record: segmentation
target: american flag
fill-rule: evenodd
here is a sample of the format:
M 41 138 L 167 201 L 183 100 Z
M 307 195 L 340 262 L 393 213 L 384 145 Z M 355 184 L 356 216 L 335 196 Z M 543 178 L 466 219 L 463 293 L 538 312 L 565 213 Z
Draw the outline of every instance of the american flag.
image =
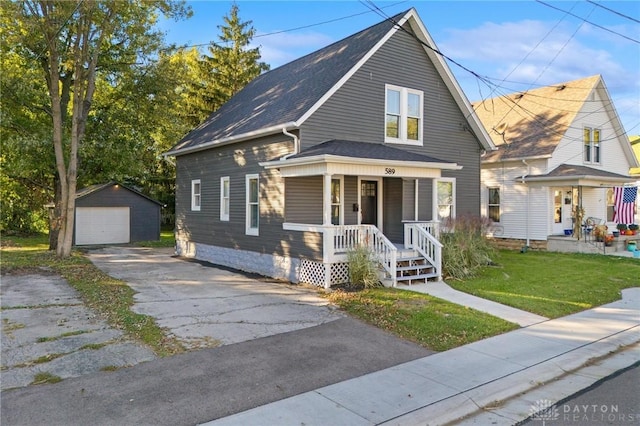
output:
M 634 223 L 634 209 L 637 196 L 638 187 L 614 187 L 614 212 L 613 221 L 617 223 L 629 224 Z

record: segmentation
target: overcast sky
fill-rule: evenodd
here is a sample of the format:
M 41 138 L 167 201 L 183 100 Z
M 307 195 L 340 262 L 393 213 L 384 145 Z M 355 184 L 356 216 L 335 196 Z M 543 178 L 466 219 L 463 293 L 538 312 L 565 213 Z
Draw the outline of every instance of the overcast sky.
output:
M 602 75 L 625 129 L 629 135 L 640 134 L 640 2 L 636 1 L 440 1 L 238 1 L 240 20 L 251 21 L 257 32 L 253 42 L 261 48 L 262 59 L 274 68 L 380 22 L 384 18 L 414 7 L 440 50 L 446 55 L 478 74 L 490 78 L 495 86 L 490 88 L 473 75 L 454 64 L 449 65 L 470 101 L 572 80 L 598 74 Z M 231 1 L 188 1 L 195 14 L 190 20 L 178 22 L 162 21 L 161 26 L 167 33 L 166 41 L 183 45 L 198 45 L 218 40 L 218 26 L 231 7 Z

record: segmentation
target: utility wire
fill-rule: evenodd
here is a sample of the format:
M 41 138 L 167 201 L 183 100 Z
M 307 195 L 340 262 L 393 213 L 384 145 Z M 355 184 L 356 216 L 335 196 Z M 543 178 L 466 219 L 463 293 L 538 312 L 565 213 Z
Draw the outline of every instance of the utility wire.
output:
M 640 23 L 640 20 L 634 18 L 617 11 L 613 9 L 607 7 L 599 3 L 595 2 L 592 0 L 587 0 L 587 2 L 591 3 L 603 9 L 628 19 L 637 23 Z
M 541 0 L 536 0 L 536 2 L 548 7 L 568 14 L 594 26 L 601 29 L 611 33 L 619 36 L 635 43 L 640 44 L 640 40 L 637 40 L 622 34 L 600 25 L 587 20 L 586 19 L 557 7 L 547 3 Z

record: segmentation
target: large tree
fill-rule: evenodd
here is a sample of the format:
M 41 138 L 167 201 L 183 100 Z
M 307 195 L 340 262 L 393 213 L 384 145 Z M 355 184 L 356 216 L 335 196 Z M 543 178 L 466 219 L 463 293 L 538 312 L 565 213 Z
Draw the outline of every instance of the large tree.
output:
M 63 257 L 70 255 L 74 224 L 75 197 L 78 175 L 78 155 L 84 141 L 89 117 L 97 87 L 97 76 L 101 74 L 106 81 L 114 82 L 133 65 L 155 53 L 161 47 L 162 35 L 153 30 L 159 13 L 176 18 L 189 14 L 183 4 L 162 0 L 140 2 L 84 0 L 68 1 L 25 0 L 3 4 L 2 21 L 13 24 L 3 30 L 7 51 L 27 56 L 29 60 L 39 65 L 42 79 L 46 84 L 48 99 L 44 107 L 51 120 L 51 140 L 55 157 L 55 173 L 58 181 L 54 226 L 58 232 L 57 255 Z
M 249 47 L 256 32 L 252 25 L 252 21 L 241 21 L 239 14 L 239 7 L 234 2 L 228 15 L 223 18 L 224 24 L 218 26 L 220 33 L 218 37 L 218 42 L 211 42 L 208 47 L 209 55 L 205 55 L 200 63 L 203 88 L 202 95 L 203 119 L 217 109 L 262 72 L 269 70 L 268 64 L 260 61 L 261 55 L 259 47 Z

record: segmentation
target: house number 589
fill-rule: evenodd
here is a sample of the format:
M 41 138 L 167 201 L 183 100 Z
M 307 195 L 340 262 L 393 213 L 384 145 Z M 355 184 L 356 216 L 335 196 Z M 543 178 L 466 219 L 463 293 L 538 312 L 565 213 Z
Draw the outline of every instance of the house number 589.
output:
M 395 174 L 396 170 L 393 168 L 385 168 L 385 174 L 390 175 L 391 175 Z

